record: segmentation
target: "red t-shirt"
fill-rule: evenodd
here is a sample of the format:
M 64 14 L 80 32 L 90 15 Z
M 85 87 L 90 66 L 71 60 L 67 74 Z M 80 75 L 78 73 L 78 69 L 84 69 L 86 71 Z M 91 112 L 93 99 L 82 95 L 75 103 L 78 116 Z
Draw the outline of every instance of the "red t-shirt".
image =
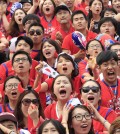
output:
M 63 49 L 70 50 L 72 55 L 77 53 L 77 52 L 81 49 L 77 47 L 73 42 L 72 37 L 72 33 L 68 35 L 67 35 L 63 41 L 62 48 Z M 97 36 L 97 34 L 91 31 L 88 31 L 87 29 L 87 34 L 86 38 L 87 42 L 93 39 Z
M 11 109 L 9 104 L 8 102 L 5 106 L 6 112 L 13 113 L 15 111 Z M 4 109 L 4 108 L 3 104 L 0 104 L 0 113 L 5 112 Z
M 30 54 L 30 56 L 32 59 L 36 59 L 35 58 L 38 54 L 40 51 L 41 50 L 32 50 Z
M 0 85 L 2 82 L 3 84 L 5 80 L 8 76 L 12 75 L 15 75 L 15 73 L 13 69 L 12 68 L 12 63 L 9 59 L 9 61 L 5 62 L 0 65 Z M 30 78 L 35 79 L 36 73 L 35 67 L 38 65 L 38 62 L 34 60 L 32 60 L 32 68 L 30 70 Z
M 53 33 L 52 31 L 51 38 L 55 40 L 56 38 L 56 33 L 59 31 L 62 35 L 63 39 L 69 34 L 73 32 L 74 32 L 74 27 L 73 29 L 72 25 L 70 25 L 70 28 L 68 32 L 64 31 L 65 30 L 60 27 L 62 26 L 57 27 Z
M 117 85 L 109 87 L 104 81 L 102 81 L 98 80 L 98 81 L 101 86 L 101 101 L 102 99 L 101 105 L 106 107 L 110 107 L 114 109 L 117 115 L 120 115 L 120 80 L 118 79 Z
M 111 123 L 115 120 L 117 116 L 114 110 L 112 110 L 112 109 L 100 106 L 98 109 L 99 112 L 101 116 L 105 118 L 109 123 Z M 103 124 L 102 125 L 99 121 L 93 120 L 93 125 L 95 133 L 104 132 L 102 131 L 107 131 Z
M 51 33 L 55 30 L 55 28 L 59 26 L 59 24 L 57 20 L 56 21 L 56 17 L 55 17 L 49 22 L 46 20 L 44 16 L 42 17 L 40 17 L 41 23 L 43 25 L 45 32 L 44 31 L 45 35 L 45 36 L 50 37 L 51 37 Z

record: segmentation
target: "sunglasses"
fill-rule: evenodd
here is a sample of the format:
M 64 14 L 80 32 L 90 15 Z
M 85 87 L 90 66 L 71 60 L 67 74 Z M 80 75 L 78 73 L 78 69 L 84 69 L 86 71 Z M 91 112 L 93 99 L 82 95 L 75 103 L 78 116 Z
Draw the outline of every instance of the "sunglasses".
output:
M 38 29 L 37 30 L 33 30 L 29 31 L 29 33 L 31 36 L 35 34 L 36 33 L 38 35 L 44 34 Z
M 93 93 L 98 93 L 99 91 L 99 87 L 94 87 L 96 86 L 91 87 L 87 86 L 89 87 L 83 87 L 81 90 L 83 91 L 81 92 L 88 93 L 91 89 Z
M 37 99 L 32 99 L 34 100 L 29 99 L 26 99 L 22 100 L 23 105 L 28 106 L 32 103 L 37 106 L 39 105 L 39 100 Z

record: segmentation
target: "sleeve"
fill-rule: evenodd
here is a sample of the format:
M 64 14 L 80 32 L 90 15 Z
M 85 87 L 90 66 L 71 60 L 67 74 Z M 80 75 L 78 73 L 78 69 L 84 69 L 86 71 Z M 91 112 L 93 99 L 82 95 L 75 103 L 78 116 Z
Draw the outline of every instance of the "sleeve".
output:
M 53 82 L 53 78 L 48 78 L 50 79 L 46 79 L 45 81 L 48 85 L 48 91 L 51 91 L 52 84 Z
M 62 45 L 62 49 L 70 50 L 70 39 L 68 34 L 64 39 Z
M 4 66 L 3 65 L 2 63 L 0 66 L 0 84 L 4 83 L 5 79 L 6 79 L 6 70 Z

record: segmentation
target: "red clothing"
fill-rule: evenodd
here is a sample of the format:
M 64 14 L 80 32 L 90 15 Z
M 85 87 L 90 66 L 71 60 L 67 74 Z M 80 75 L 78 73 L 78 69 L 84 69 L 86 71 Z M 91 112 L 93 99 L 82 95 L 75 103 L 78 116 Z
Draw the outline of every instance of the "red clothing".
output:
M 84 10 L 84 11 L 87 16 L 89 12 L 88 8 L 89 10 L 89 5 L 86 5 L 85 2 L 82 2 L 79 4 L 78 5 L 79 8 Z
M 57 102 L 53 102 L 53 103 L 47 106 L 44 112 L 45 116 L 45 118 L 50 119 L 60 120 L 58 119 L 61 117 L 58 117 L 57 112 L 56 106 Z
M 73 43 L 72 37 L 72 33 L 68 35 L 67 35 L 63 41 L 62 48 L 63 49 L 70 50 L 72 55 L 77 53 L 80 49 Z M 88 31 L 87 29 L 87 34 L 86 38 L 87 42 L 93 39 L 97 36 L 97 34 L 91 31 Z
M 62 26 L 57 27 L 53 33 L 52 31 L 51 38 L 55 40 L 56 40 L 56 33 L 59 31 L 62 35 L 63 39 L 69 34 L 73 32 L 74 31 L 74 27 L 73 29 L 72 25 L 70 25 L 70 28 L 68 32 L 64 31 L 65 30 L 60 27 Z
M 0 108 L 0 113 L 4 112 L 8 112 L 13 113 L 15 111 L 11 109 L 9 104 L 8 102 L 5 106 L 6 111 L 4 111 L 4 107 L 1 103 Z
M 111 123 L 115 120 L 117 116 L 114 110 L 113 110 L 109 108 L 103 107 L 102 106 L 98 108 L 98 110 L 101 116 L 103 117 L 108 121 L 110 122 L 108 123 Z M 104 128 L 104 124 L 103 126 L 99 121 L 93 120 L 93 125 L 95 133 L 104 132 L 102 131 L 107 131 L 105 127 Z
M 30 56 L 32 59 L 36 59 L 35 58 L 38 54 L 40 51 L 41 50 L 32 50 L 30 54 Z
M 0 83 L 4 83 L 5 79 L 9 76 L 11 75 L 15 75 L 15 73 L 13 69 L 12 68 L 12 61 L 8 60 L 10 61 L 5 62 L 0 65 Z M 38 64 L 38 62 L 34 60 L 32 60 L 32 68 L 30 70 L 30 78 L 35 79 L 36 72 L 35 68 Z
M 42 26 L 43 25 L 45 32 L 44 31 L 45 35 L 45 36 L 50 37 L 51 37 L 51 33 L 55 30 L 55 28 L 59 26 L 59 24 L 57 20 L 56 21 L 56 17 L 55 17 L 49 22 L 46 20 L 44 16 L 40 18 L 41 22 Z
M 114 109 L 117 115 L 120 115 L 120 81 L 118 78 L 117 82 L 118 81 L 116 86 L 112 86 L 110 87 L 102 80 L 103 81 L 98 80 L 98 81 L 101 86 L 101 101 L 102 99 L 101 105 L 106 107 L 110 107 Z M 117 95 L 114 94 L 115 92 L 116 94 Z
M 4 37 L 5 37 L 3 33 L 0 31 L 0 39 Z

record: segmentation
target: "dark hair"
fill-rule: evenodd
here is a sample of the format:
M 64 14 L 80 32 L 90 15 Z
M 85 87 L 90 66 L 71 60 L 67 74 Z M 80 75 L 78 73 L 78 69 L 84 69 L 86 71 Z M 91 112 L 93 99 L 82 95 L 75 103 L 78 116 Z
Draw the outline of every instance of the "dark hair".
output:
M 24 97 L 26 95 L 31 93 L 34 94 L 37 99 L 38 99 L 39 103 L 38 109 L 39 111 L 39 118 L 41 115 L 43 119 L 44 117 L 44 115 L 42 107 L 38 93 L 34 90 L 32 89 L 28 89 L 30 90 L 26 89 L 28 90 L 23 91 L 20 95 L 18 99 L 14 113 L 15 117 L 17 118 L 18 124 L 18 128 L 24 128 L 25 126 L 24 121 L 24 117 L 23 113 L 21 109 L 22 100 Z
M 110 50 L 106 50 L 108 51 L 103 51 L 100 53 L 98 55 L 96 59 L 97 64 L 100 65 L 103 63 L 108 61 L 113 58 L 116 62 L 118 61 L 118 57 L 116 53 Z
M 12 65 L 13 65 L 15 57 L 18 55 L 22 54 L 27 56 L 29 63 L 32 64 L 32 60 L 28 53 L 24 51 L 20 50 L 16 52 L 15 52 L 12 58 Z
M 106 8 L 102 11 L 101 16 L 102 19 L 107 11 L 112 12 L 116 14 L 117 14 L 117 11 L 113 8 Z
M 115 29 L 115 30 L 117 33 L 118 23 L 114 18 L 110 17 L 105 17 L 101 19 L 98 24 L 98 29 L 100 33 L 100 28 L 102 24 L 106 22 L 110 22 L 114 25 Z
M 49 119 L 51 120 L 45 120 L 39 128 L 38 130 L 38 134 L 42 134 L 44 128 L 48 123 L 52 123 L 53 127 L 54 125 L 57 130 L 59 134 L 66 134 L 66 130 L 64 126 L 58 121 L 53 119 Z
M 54 86 L 56 79 L 62 76 L 64 76 L 67 78 L 68 78 L 69 81 L 71 85 L 72 91 L 74 91 L 73 83 L 71 78 L 69 77 L 67 77 L 67 76 L 63 74 L 59 74 L 61 75 L 56 76 L 52 83 L 51 89 L 52 91 L 52 95 L 55 100 L 57 100 L 57 99 L 54 93 Z
M 17 76 L 8 76 L 5 80 L 3 87 L 3 91 L 5 91 L 5 87 L 7 82 L 11 79 L 17 79 L 21 84 L 22 85 L 23 85 L 21 79 Z M 7 103 L 9 103 L 9 100 L 7 95 L 5 95 L 4 98 L 3 106 L 4 112 L 7 112 L 6 107 Z
M 73 23 L 73 19 L 75 15 L 82 14 L 87 22 L 87 17 L 84 12 L 80 10 L 77 10 L 73 12 L 71 18 L 72 23 Z
M 120 117 L 117 117 L 112 123 L 109 130 L 109 134 L 115 134 L 115 131 L 118 129 L 120 129 Z
M 116 42 L 112 44 L 108 47 L 107 51 L 108 50 L 111 50 L 112 46 L 120 45 L 120 42 Z
M 76 106 L 69 112 L 68 119 L 68 124 L 69 134 L 75 134 L 74 130 L 75 129 L 71 128 L 72 122 L 72 114 L 75 109 L 78 108 L 82 109 L 86 111 L 90 114 L 91 114 L 90 111 L 86 106 L 82 105 L 78 105 Z M 94 134 L 93 125 L 92 123 L 90 130 L 88 134 Z M 91 118 L 91 120 L 92 120 L 92 119 Z
M 89 23 L 93 17 L 92 11 L 89 9 L 88 18 Z M 90 0 L 89 5 L 90 8 L 95 0 Z M 102 9 L 101 11 L 102 13 L 102 11 L 104 8 L 104 6 L 102 0 L 97 0 L 100 1 L 102 4 Z M 100 12 L 100 17 L 101 15 L 101 14 Z
M 74 69 L 72 72 L 71 77 L 73 80 L 79 73 L 77 65 L 72 58 L 72 57 L 65 53 L 62 53 L 58 56 L 57 61 L 61 58 L 59 57 L 62 57 L 72 62 Z
M 29 20 L 33 20 L 37 22 L 37 23 L 41 23 L 39 17 L 37 15 L 33 14 L 28 14 L 23 18 L 22 23 L 24 27 L 25 25 L 25 23 Z
M 19 41 L 23 40 L 28 44 L 29 44 L 31 50 L 33 47 L 33 43 L 32 39 L 27 36 L 19 36 L 16 41 L 15 43 L 15 47 L 18 45 Z
M 28 27 L 28 31 L 29 31 L 31 27 L 36 26 L 40 27 L 42 30 L 44 34 L 44 26 L 43 28 L 42 24 L 36 22 L 32 22 L 34 23 L 30 24 L 29 29 Z
M 42 50 L 45 43 L 47 42 L 51 44 L 51 45 L 55 47 L 57 54 L 61 53 L 62 51 L 61 47 L 59 46 L 57 42 L 51 39 L 47 39 L 43 41 L 41 45 L 40 56 L 40 60 L 45 61 L 46 61 L 46 59 L 43 54 Z
M 18 25 L 15 20 L 14 15 L 15 17 L 15 12 L 18 10 L 22 10 L 25 14 L 26 16 L 26 12 L 21 8 L 17 8 L 19 9 L 16 9 L 14 13 L 10 22 L 8 33 L 8 35 L 11 35 L 12 37 L 16 37 L 20 35 L 20 33 L 21 33 Z
M 86 45 L 86 50 L 88 50 L 89 45 L 92 41 L 96 41 L 99 42 L 101 47 L 103 51 L 105 50 L 104 47 L 100 41 L 96 39 L 93 39 L 89 41 Z
M 41 6 L 41 12 L 44 17 L 43 6 L 46 0 L 44 0 L 44 1 Z M 50 0 L 52 3 L 54 7 L 54 11 L 55 10 L 56 6 L 55 2 L 52 0 Z M 53 14 L 53 18 L 55 15 L 56 14 Z

